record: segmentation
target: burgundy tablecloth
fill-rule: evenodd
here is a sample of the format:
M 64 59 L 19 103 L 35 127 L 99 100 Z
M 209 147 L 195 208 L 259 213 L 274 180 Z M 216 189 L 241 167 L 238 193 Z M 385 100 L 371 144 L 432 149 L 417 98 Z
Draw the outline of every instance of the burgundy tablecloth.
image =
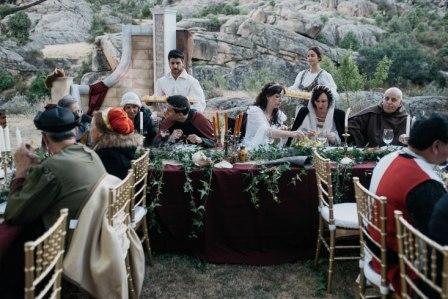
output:
M 284 174 L 278 183 L 280 187 L 279 199 L 281 203 L 275 203 L 266 189 L 260 192 L 260 207 L 256 209 L 250 201 L 249 194 L 243 190 L 247 188 L 249 180 L 244 174 L 254 171 L 253 167 L 246 165 L 237 165 L 232 169 L 213 169 L 212 190 L 207 200 L 203 233 L 196 239 L 188 239 L 192 223 L 188 197 L 183 192 L 185 177 L 184 171 L 178 166 L 167 165 L 164 172 L 164 184 L 160 201 L 161 206 L 156 209 L 156 217 L 160 226 L 160 230 L 152 230 L 151 240 L 154 251 L 184 251 L 192 253 L 210 262 L 261 265 L 277 264 L 311 257 L 314 252 L 318 221 L 318 205 L 315 173 L 313 169 L 307 171 L 295 185 L 291 184 L 291 179 L 300 169 L 294 168 Z M 362 182 L 367 185 L 370 179 L 370 173 L 374 164 L 368 163 L 355 166 L 352 172 L 353 176 L 359 176 Z M 200 172 L 194 172 L 192 175 L 194 186 L 199 188 Z M 353 194 L 352 187 L 348 194 Z

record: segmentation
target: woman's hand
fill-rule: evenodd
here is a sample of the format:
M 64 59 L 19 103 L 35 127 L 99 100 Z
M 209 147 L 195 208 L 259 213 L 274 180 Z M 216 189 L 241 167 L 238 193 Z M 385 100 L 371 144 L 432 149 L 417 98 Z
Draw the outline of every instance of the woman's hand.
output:
M 290 136 L 288 137 L 291 137 L 295 139 L 303 139 L 301 138 L 305 137 L 305 133 L 300 130 L 296 130 L 298 131 L 292 131 L 290 132 Z
M 171 142 L 175 142 L 183 135 L 183 131 L 180 129 L 174 129 L 169 138 L 170 143 Z

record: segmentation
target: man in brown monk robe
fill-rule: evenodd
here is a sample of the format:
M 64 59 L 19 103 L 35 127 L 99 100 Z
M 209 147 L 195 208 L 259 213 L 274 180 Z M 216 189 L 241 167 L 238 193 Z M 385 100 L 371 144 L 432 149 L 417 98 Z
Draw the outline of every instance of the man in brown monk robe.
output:
M 407 113 L 403 104 L 402 95 L 401 90 L 395 87 L 391 87 L 385 93 L 382 102 L 377 105 L 369 107 L 359 112 L 350 118 L 348 124 L 348 128 L 351 142 L 360 147 L 375 147 L 385 145 L 383 138 L 383 133 L 384 129 L 392 129 L 394 133 L 394 137 L 391 145 L 400 145 L 399 136 L 405 134 Z
M 179 95 L 174 95 L 167 98 L 167 102 L 169 106 L 169 110 L 172 110 L 172 114 L 163 120 L 160 125 L 158 134 L 154 143 L 159 144 L 165 142 L 173 143 L 185 141 L 186 143 L 197 144 L 205 148 L 211 148 L 215 146 L 215 143 L 212 126 L 209 120 L 201 113 L 191 108 L 188 100 L 186 97 Z

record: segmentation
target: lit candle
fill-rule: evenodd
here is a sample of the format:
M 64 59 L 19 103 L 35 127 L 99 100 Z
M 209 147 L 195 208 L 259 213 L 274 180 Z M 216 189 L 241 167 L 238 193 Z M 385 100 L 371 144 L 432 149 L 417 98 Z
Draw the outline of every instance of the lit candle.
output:
M 7 151 L 11 151 L 10 134 L 9 132 L 9 128 L 10 127 L 6 126 L 4 131 L 5 135 L 5 150 Z
M 217 139 L 218 138 L 217 133 L 216 122 L 216 118 L 213 114 L 212 120 L 213 128 L 214 135 Z
M 347 110 L 346 114 L 345 115 L 344 125 L 346 133 L 348 130 L 348 120 L 351 109 L 350 106 Z
M 219 136 L 221 132 L 220 127 L 219 113 L 217 111 L 216 113 L 217 124 L 218 136 Z
M 410 130 L 411 116 L 409 115 L 407 115 L 406 124 L 406 136 L 409 136 L 410 132 Z
M 225 121 L 224 129 L 224 133 L 227 134 L 228 128 L 228 112 L 225 112 L 224 117 L 224 123 Z
M 417 117 L 413 116 L 411 122 L 411 127 L 415 124 L 416 120 L 416 118 Z
M 2 126 L 0 126 L 0 149 L 1 151 L 5 151 L 5 145 L 4 134 L 4 130 Z
M 16 133 L 17 147 L 19 148 L 21 146 L 22 142 L 22 138 L 21 133 L 18 127 L 16 129 Z
M 139 129 L 141 134 L 143 134 L 143 111 L 140 111 L 139 116 Z

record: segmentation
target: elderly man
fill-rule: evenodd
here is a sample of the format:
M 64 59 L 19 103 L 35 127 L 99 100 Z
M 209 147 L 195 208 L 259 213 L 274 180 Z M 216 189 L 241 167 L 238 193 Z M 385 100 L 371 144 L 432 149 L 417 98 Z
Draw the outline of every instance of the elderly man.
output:
M 168 57 L 170 69 L 170 73 L 166 74 L 164 77 L 160 78 L 156 81 L 154 94 L 158 96 L 164 96 L 180 95 L 191 98 L 196 102 L 190 107 L 200 112 L 204 111 L 206 107 L 205 96 L 203 91 L 197 79 L 188 74 L 185 69 L 184 58 L 184 53 L 177 49 L 169 51 Z
M 385 144 L 383 140 L 383 133 L 384 129 L 393 129 L 394 136 L 391 145 L 399 145 L 399 136 L 405 133 L 406 129 L 406 120 L 407 114 L 403 105 L 402 94 L 401 90 L 395 87 L 387 89 L 380 104 L 366 108 L 353 116 L 349 119 L 348 128 L 351 140 L 359 147 L 377 147 Z
M 161 122 L 158 136 L 156 138 L 156 142 L 167 141 L 171 143 L 182 141 L 193 144 L 197 144 L 206 148 L 211 148 L 215 146 L 213 131 L 210 121 L 202 114 L 193 109 L 190 109 L 190 105 L 188 100 L 185 96 L 178 95 L 168 97 L 167 101 L 170 109 L 172 111 L 171 115 L 166 118 Z
M 78 101 L 74 99 L 71 95 L 67 95 L 60 99 L 57 104 L 61 107 L 69 109 L 71 111 L 80 116 L 80 125 L 75 130 L 76 141 L 86 145 L 90 146 L 89 137 L 89 130 L 92 118 L 92 117 L 86 114 L 82 114 L 82 112 Z
M 21 226 L 22 234 L 6 253 L 6 257 L 1 259 L 0 272 L 0 291 L 5 298 L 16 298 L 23 297 L 23 242 L 36 238 L 54 224 L 62 208 L 69 208 L 68 221 L 75 219 L 102 177 L 107 174 L 101 161 L 94 151 L 82 145 L 76 144 L 75 136 L 73 130 L 79 123 L 79 116 L 65 108 L 54 106 L 43 112 L 39 112 L 34 119 L 35 126 L 42 131 L 42 135 L 47 151 L 50 156 L 39 162 L 34 149 L 28 145 L 24 145 L 15 152 L 15 163 L 16 171 L 10 187 L 10 192 L 4 217 L 7 224 Z M 69 230 L 68 241 L 71 235 Z
M 394 210 L 403 211 L 404 217 L 413 223 L 415 227 L 427 235 L 428 225 L 434 206 L 442 195 L 446 193 L 442 180 L 434 170 L 435 166 L 445 162 L 448 157 L 448 118 L 444 115 L 432 115 L 430 118 L 416 121 L 411 130 L 407 148 L 390 154 L 382 158 L 378 163 L 373 172 L 369 190 L 376 194 L 387 198 L 386 208 L 387 218 L 387 234 L 386 239 L 388 250 L 388 280 L 393 283 L 395 290 L 399 289 L 399 272 L 397 256 L 397 247 L 396 230 L 394 220 Z M 380 268 L 378 263 L 373 262 L 372 266 L 379 274 Z M 380 236 L 376 235 L 375 241 L 379 241 Z
M 121 105 L 126 112 L 128 116 L 133 122 L 135 130 L 138 131 L 140 130 L 140 112 L 142 112 L 143 118 L 142 117 L 143 131 L 143 136 L 145 137 L 144 144 L 145 147 L 149 147 L 153 142 L 157 132 L 156 128 L 151 117 L 152 113 L 150 109 L 143 107 L 141 101 L 139 97 L 136 93 L 132 92 L 127 92 L 122 96 Z

